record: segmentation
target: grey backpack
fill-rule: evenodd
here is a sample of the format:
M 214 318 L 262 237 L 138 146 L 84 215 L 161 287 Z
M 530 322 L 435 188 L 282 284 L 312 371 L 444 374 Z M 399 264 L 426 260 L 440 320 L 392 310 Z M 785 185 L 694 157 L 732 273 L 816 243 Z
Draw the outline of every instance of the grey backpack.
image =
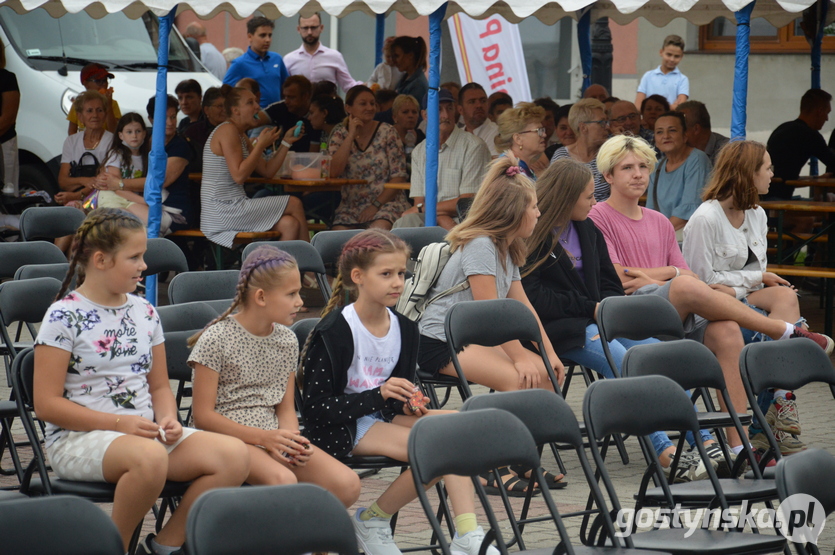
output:
M 422 248 L 416 261 L 412 276 L 406 280 L 403 291 L 396 305 L 396 311 L 414 321 L 419 321 L 427 306 L 439 299 L 457 292 L 465 290 L 470 287 L 468 279 L 427 299 L 427 296 L 438 280 L 451 255 L 451 246 L 446 242 L 437 242 L 429 244 Z

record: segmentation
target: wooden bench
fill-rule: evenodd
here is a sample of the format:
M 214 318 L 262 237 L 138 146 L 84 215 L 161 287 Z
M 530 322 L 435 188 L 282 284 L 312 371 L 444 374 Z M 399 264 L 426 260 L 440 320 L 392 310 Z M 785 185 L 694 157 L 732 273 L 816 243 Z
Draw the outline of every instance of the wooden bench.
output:
M 207 240 L 203 232 L 199 229 L 187 229 L 177 231 L 167 235 L 167 238 L 181 238 L 207 241 L 210 245 L 217 269 L 223 269 L 222 259 L 223 255 L 223 247 L 217 244 Z M 232 244 L 237 245 L 246 244 L 257 241 L 279 240 L 281 233 L 277 231 L 265 231 L 263 232 L 238 232 Z
M 824 306 L 825 312 L 824 334 L 832 336 L 833 300 L 833 283 L 831 280 L 835 279 L 835 268 L 792 265 L 783 265 L 769 264 L 766 270 L 781 276 L 789 276 L 819 278 L 825 280 Z
M 803 233 L 791 234 L 783 233 L 783 241 L 806 241 L 812 238 L 814 234 Z M 811 240 L 811 242 L 822 243 L 827 242 L 827 238 L 825 235 L 821 235 Z M 775 241 L 778 239 L 778 232 L 767 232 L 767 239 Z

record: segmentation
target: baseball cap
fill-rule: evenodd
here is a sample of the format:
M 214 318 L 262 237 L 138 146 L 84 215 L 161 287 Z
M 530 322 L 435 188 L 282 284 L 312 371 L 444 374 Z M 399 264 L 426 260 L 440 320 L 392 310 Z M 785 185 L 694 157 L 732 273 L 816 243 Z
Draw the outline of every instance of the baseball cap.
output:
M 83 84 L 89 80 L 94 79 L 94 80 L 113 79 L 114 75 L 108 71 L 106 67 L 97 63 L 93 63 L 85 66 L 82 70 L 80 75 L 81 83 Z
M 449 90 L 445 89 L 440 89 L 438 92 L 439 103 L 444 102 L 455 102 L 455 98 Z M 428 101 L 428 91 L 424 96 L 421 105 L 422 109 L 427 109 Z

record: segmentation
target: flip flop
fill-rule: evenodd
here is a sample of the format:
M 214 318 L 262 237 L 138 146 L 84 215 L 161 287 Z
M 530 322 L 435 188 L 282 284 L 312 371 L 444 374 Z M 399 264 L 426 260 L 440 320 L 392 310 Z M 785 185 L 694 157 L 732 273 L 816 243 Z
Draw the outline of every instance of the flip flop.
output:
M 529 484 L 528 480 L 521 479 L 517 476 L 513 475 L 507 467 L 498 469 L 498 478 L 491 472 L 479 475 L 487 482 L 485 486 L 483 486 L 486 494 L 491 495 L 500 495 L 501 488 L 505 490 L 508 497 L 526 497 Z M 502 477 L 510 475 L 512 477 L 506 481 L 502 481 Z M 532 495 L 537 495 L 539 492 L 536 486 Z
M 567 482 L 564 481 L 564 474 L 554 474 L 544 469 L 542 469 L 543 476 L 545 480 L 545 484 L 550 490 L 563 489 L 567 486 Z M 526 478 L 526 474 L 530 473 L 530 469 L 525 469 L 520 466 L 515 465 L 510 467 L 513 472 L 519 476 L 529 480 L 531 478 Z

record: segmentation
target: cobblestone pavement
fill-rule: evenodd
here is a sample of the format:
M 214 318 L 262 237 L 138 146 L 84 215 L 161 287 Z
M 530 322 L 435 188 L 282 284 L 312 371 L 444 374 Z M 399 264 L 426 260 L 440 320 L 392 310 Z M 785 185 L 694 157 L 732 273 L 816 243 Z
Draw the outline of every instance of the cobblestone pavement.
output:
M 835 438 L 829 430 L 827 422 L 835 416 L 835 403 L 828 387 L 813 385 L 797 391 L 803 427 L 803 439 L 808 445 L 823 448 L 835 454 Z M 630 438 L 626 442 L 631 464 L 623 465 L 612 457 L 608 467 L 622 504 L 627 507 L 635 506 L 630 497 L 636 491 L 643 468 L 643 459 L 636 439 Z M 430 529 L 419 503 L 415 501 L 409 504 L 400 512 L 394 537 L 401 548 L 420 547 L 429 543 Z M 552 492 L 560 511 L 564 513 L 584 509 L 589 491 L 574 453 L 565 452 L 562 457 L 567 470 L 568 488 Z M 399 469 L 387 469 L 362 480 L 363 487 L 360 500 L 352 511 L 359 507 L 366 507 L 373 503 L 397 475 Z M 556 540 L 554 525 L 541 523 L 528 526 L 525 530 L 525 539 L 528 549 L 554 547 Z M 822 329 L 823 315 L 815 295 L 805 294 L 802 298 L 802 310 L 814 329 Z M 581 415 L 581 404 L 585 388 L 581 379 L 575 378 L 567 399 L 577 415 Z M 832 552 L 835 547 L 835 522 L 830 522 L 821 535 L 819 545 L 822 552 Z M 499 518 L 505 538 L 509 538 L 509 528 L 498 497 L 491 497 L 493 508 Z M 565 521 L 572 541 L 578 542 L 581 519 L 572 518 Z M 306 300 L 312 307 L 310 316 L 317 313 L 322 301 L 317 293 L 305 290 Z M 531 509 L 532 515 L 544 514 L 546 510 L 541 497 L 535 497 Z M 543 456 L 543 466 L 548 469 L 557 469 L 556 464 L 550 451 L 546 450 Z M 0 477 L 0 487 L 13 487 L 17 481 L 12 477 Z M 143 534 L 153 531 L 153 520 L 150 514 L 145 521 Z M 461 405 L 460 401 L 454 393 L 449 405 L 452 409 Z M 3 379 L 0 395 L 8 399 L 9 392 Z M 6 454 L 2 459 L 3 469 L 12 465 Z M 522 499 L 513 499 L 513 504 L 518 513 L 522 503 Z M 479 509 L 478 518 L 480 524 L 487 523 L 483 513 Z M 821 476 L 821 481 L 832 481 L 835 477 Z M 483 388 L 474 388 L 477 394 L 487 393 Z M 22 430 L 17 428 L 18 437 L 22 439 Z M 109 511 L 110 507 L 103 505 L 104 510 Z M 436 499 L 434 491 L 429 496 Z M 166 290 L 162 286 L 161 295 Z

